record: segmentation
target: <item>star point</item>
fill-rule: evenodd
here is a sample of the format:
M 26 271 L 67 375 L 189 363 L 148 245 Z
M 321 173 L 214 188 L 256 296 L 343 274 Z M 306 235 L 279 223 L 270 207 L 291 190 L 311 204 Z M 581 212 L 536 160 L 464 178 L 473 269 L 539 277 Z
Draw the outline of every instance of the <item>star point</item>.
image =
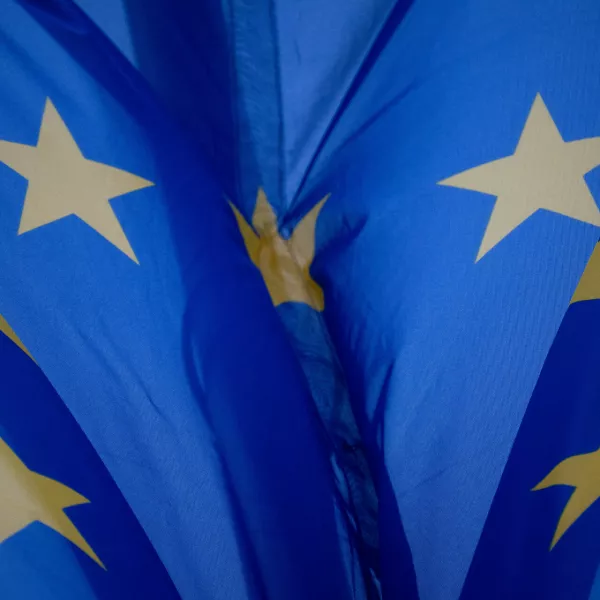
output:
M 580 279 L 570 303 L 600 299 L 600 241 L 596 245 Z
M 257 199 L 251 226 L 236 207 L 230 202 L 251 260 L 260 271 L 275 306 L 288 302 L 304 303 L 319 311 L 324 310 L 324 296 L 322 288 L 315 282 L 310 274 L 310 269 L 315 253 L 315 243 L 316 221 L 323 206 L 329 196 L 325 197 L 314 206 L 298 224 L 288 240 L 284 239 L 279 233 L 276 215 L 261 187 L 257 195 Z
M 113 198 L 154 185 L 153 183 L 136 175 L 108 165 L 90 160 L 84 157 L 73 137 L 51 100 L 47 99 L 36 146 L 0 140 L 0 160 L 29 181 L 18 231 L 20 235 L 71 215 L 77 216 L 135 262 L 140 264 L 109 202 Z
M 1 314 L 0 317 L 0 331 L 5 335 L 25 353 L 30 359 L 34 360 L 31 354 L 6 320 Z
M 600 164 L 600 137 L 587 138 L 570 142 L 564 141 L 540 94 L 537 94 L 529 113 L 514 154 L 472 168 L 440 181 L 440 185 L 475 191 L 497 197 L 476 258 L 476 262 L 537 211 L 542 209 L 600 227 L 600 211 L 584 179 L 585 174 Z
M 551 544 L 550 549 L 553 549 L 560 539 L 575 522 L 600 496 L 600 479 L 598 475 L 600 471 L 600 449 L 590 453 L 572 456 L 562 461 L 539 483 L 531 491 L 541 490 L 558 485 L 572 486 L 574 489 L 559 519 Z
M 64 484 L 29 470 L 3 439 L 0 438 L 0 543 L 22 530 L 34 522 L 39 522 L 54 530 L 70 541 L 105 570 L 105 566 L 79 531 L 64 512 L 65 508 L 88 503 L 90 501 Z

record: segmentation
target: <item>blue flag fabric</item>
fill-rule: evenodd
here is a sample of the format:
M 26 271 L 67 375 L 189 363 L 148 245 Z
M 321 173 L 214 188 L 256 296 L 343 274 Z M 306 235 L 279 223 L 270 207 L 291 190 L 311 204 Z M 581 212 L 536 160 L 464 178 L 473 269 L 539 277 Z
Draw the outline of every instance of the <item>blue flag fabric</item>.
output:
M 519 0 L 386 2 L 272 3 L 254 8 L 244 2 L 123 1 L 124 28 L 112 33 L 167 107 L 185 124 L 192 140 L 184 145 L 132 70 L 66 2 L 55 2 L 36 17 L 58 42 L 62 55 L 51 61 L 46 46 L 16 53 L 21 73 L 43 64 L 35 85 L 58 88 L 32 96 L 29 87 L 0 92 L 22 117 L 17 134 L 53 92 L 57 111 L 77 123 L 85 158 L 114 165 L 155 184 L 112 202 L 129 245 L 112 230 L 99 231 L 71 217 L 34 227 L 51 216 L 14 205 L 5 222 L 19 223 L 23 236 L 0 237 L 1 282 L 7 289 L 6 314 L 29 345 L 110 470 L 182 593 L 221 597 L 247 590 L 277 598 L 368 596 L 390 598 L 438 600 L 544 594 L 597 600 L 600 590 L 596 546 L 580 525 L 594 517 L 593 506 L 566 528 L 560 523 L 575 486 L 561 483 L 567 459 L 593 454 L 593 408 L 582 389 L 570 413 L 552 380 L 555 362 L 570 357 L 570 320 L 593 323 L 592 302 L 572 306 L 556 340 L 556 333 L 598 237 L 600 180 L 599 49 L 600 7 L 591 0 Z M 305 373 L 304 379 L 269 303 L 276 306 Z M 182 508 L 168 534 L 163 526 L 173 497 Z M 138 469 L 150 459 L 164 487 L 152 489 L 149 473 Z M 154 277 L 117 260 L 127 255 L 153 268 Z M 584 365 L 568 362 L 567 380 L 582 381 Z M 200 551 L 217 540 L 223 549 L 214 563 Z M 36 268 L 17 276 L 8 266 L 29 259 Z M 128 468 L 114 459 L 114 444 L 137 464 Z M 230 200 L 239 232 L 219 197 L 219 183 Z M 78 373 L 66 372 L 54 350 L 56 344 Z M 18 176 L 0 171 L 13 195 Z M 80 0 L 100 16 L 108 9 L 90 0 Z M 69 307 L 66 321 L 54 318 L 56 307 Z M 519 539 L 521 554 L 508 556 L 510 542 Z M 323 428 L 319 430 L 308 406 L 313 401 Z M 80 259 L 64 265 L 64 247 Z M 120 430 L 113 438 L 102 428 L 108 422 Z M 90 137 L 100 121 L 105 138 Z M 561 442 L 548 449 L 550 431 Z M 90 403 L 100 392 L 106 404 Z
M 278 215 L 282 215 L 297 207 L 300 190 L 316 154 L 334 122 L 369 52 L 391 15 L 405 11 L 410 2 L 388 0 L 306 1 L 278 0 L 267 3 L 215 0 L 196 2 L 184 0 L 78 0 L 78 4 L 94 18 L 145 76 L 161 98 L 187 127 L 203 133 L 199 140 L 227 192 L 251 213 L 257 187 L 262 185 Z
M 421 600 L 458 599 L 511 448 L 555 334 L 598 237 L 598 199 L 600 192 L 597 145 L 600 129 L 597 32 L 600 25 L 600 7 L 594 1 L 494 1 L 479 3 L 425 0 L 392 20 L 368 59 L 342 112 L 315 160 L 300 199 L 308 206 L 324 193 L 332 194 L 320 217 L 319 250 L 311 273 L 324 288 L 326 321 L 341 360 L 377 480 L 380 508 L 380 553 L 384 597 L 416 597 L 407 584 L 407 562 L 412 557 Z M 411 553 L 403 551 L 403 529 Z M 493 163 L 514 154 L 516 161 Z M 587 139 L 579 145 L 562 145 Z
M 384 21 L 390 2 L 380 1 L 367 5 L 361 2 L 346 3 L 343 12 L 334 4 L 279 2 L 275 5 L 249 5 L 243 2 L 134 1 L 110 3 L 83 0 L 79 4 L 98 20 L 144 75 L 167 106 L 195 134 L 194 141 L 204 153 L 235 208 L 249 224 L 257 204 L 257 195 L 265 194 L 269 208 L 275 215 L 282 244 L 307 216 L 306 211 L 290 222 L 287 212 L 293 208 L 295 192 L 327 127 L 363 58 L 362 54 Z M 302 298 L 273 299 L 302 365 L 327 442 L 336 485 L 365 580 L 371 580 L 367 587 L 376 588 L 379 568 L 376 493 L 339 361 L 322 316 L 322 302 L 305 304 Z M 315 28 L 317 23 L 330 37 L 316 35 Z M 336 22 L 337 40 L 331 40 L 331 25 Z
M 232 214 L 206 165 L 158 106 L 142 79 L 80 10 L 67 0 L 6 2 L 0 27 L 3 67 L 0 94 L 0 181 L 3 215 L 0 231 L 0 267 L 1 311 L 37 361 L 84 432 L 128 502 L 183 598 L 360 598 L 362 586 L 335 491 L 324 442 L 317 436 L 306 383 L 258 273 L 249 262 Z
M 313 94 L 328 61 L 313 74 L 307 67 L 299 86 L 285 85 L 307 65 L 312 50 L 342 62 L 347 55 L 334 36 L 314 36 L 302 23 L 320 20 L 309 12 L 277 3 L 271 26 L 255 27 L 261 11 L 253 12 L 253 27 L 245 28 L 246 19 L 233 20 L 233 70 L 232 80 L 249 81 L 241 97 L 250 110 L 233 110 L 246 134 L 237 141 L 240 164 L 230 179 L 241 187 L 237 200 L 247 218 L 253 213 L 255 186 L 264 185 L 277 213 L 279 229 L 290 234 L 321 198 L 330 194 L 318 220 L 316 257 L 311 272 L 324 291 L 324 317 L 345 376 L 371 464 L 378 493 L 383 594 L 393 598 L 417 596 L 411 568 L 413 563 L 421 599 L 458 598 L 511 448 L 551 343 L 598 235 L 597 209 L 591 197 L 599 194 L 593 141 L 568 156 L 562 144 L 600 135 L 597 106 L 600 90 L 594 74 L 600 60 L 595 42 L 600 13 L 592 0 L 470 3 L 428 0 L 373 6 L 377 18 L 352 21 L 353 10 L 331 2 L 327 6 L 340 17 L 334 27 L 356 41 L 353 67 L 331 78 L 332 93 Z M 306 126 L 298 114 L 310 114 L 311 101 L 322 110 L 312 121 L 319 142 L 293 134 Z M 520 172 L 518 160 L 477 171 L 468 170 L 512 155 L 529 160 Z M 157 27 L 175 27 L 199 43 L 185 24 L 152 18 Z M 298 129 L 286 127 L 286 115 L 295 115 Z M 291 141 L 297 142 L 295 155 L 281 150 Z M 270 102 L 273 88 L 280 91 L 280 104 Z M 281 156 L 309 158 L 287 163 Z M 322 108 L 333 96 L 332 111 Z M 146 35 L 160 48 L 157 36 Z M 283 46 L 269 47 L 274 38 Z
M 361 2 L 338 3 L 295 3 L 282 0 L 268 6 L 248 5 L 242 2 L 131 1 L 101 2 L 80 0 L 80 5 L 100 23 L 152 84 L 163 101 L 191 131 L 203 131 L 198 141 L 244 222 L 255 224 L 252 219 L 261 196 L 273 212 L 281 246 L 290 243 L 292 252 L 282 259 L 287 264 L 294 261 L 294 234 L 326 200 L 327 193 L 294 213 L 302 181 L 372 43 L 388 17 L 393 4 L 384 0 L 367 5 Z M 378 502 L 371 471 L 349 399 L 350 394 L 338 357 L 322 315 L 323 302 L 277 294 L 272 298 L 302 365 L 328 446 L 336 486 L 351 533 L 351 539 L 370 597 L 378 597 L 379 576 Z M 283 280 L 297 282 L 304 276 L 283 267 Z M 410 557 L 400 570 L 406 571 L 407 586 L 413 578 Z M 275 257 L 264 261 L 281 266 L 277 251 Z M 312 247 L 319 227 L 313 220 Z M 272 267 L 257 265 L 263 274 Z M 263 235 L 260 243 L 271 244 Z
M 2 487 L 0 491 L 1 530 L 0 557 L 0 597 L 5 599 L 34 600 L 95 600 L 99 598 L 128 599 L 137 597 L 174 599 L 179 597 L 171 580 L 149 541 L 102 462 L 60 398 L 32 360 L 4 335 L 0 334 L 0 376 L 2 392 L 0 407 L 0 471 L 2 475 Z
M 596 502 L 600 495 L 597 475 L 600 467 L 598 461 L 600 410 L 598 400 L 600 385 L 598 374 L 600 322 L 600 260 L 600 253 L 597 249 L 582 278 L 593 283 L 593 295 L 571 305 L 552 346 L 513 447 L 473 560 L 461 599 L 540 598 L 549 599 L 596 600 L 598 592 L 592 589 L 600 571 L 600 541 L 596 533 L 600 524 L 600 507 Z

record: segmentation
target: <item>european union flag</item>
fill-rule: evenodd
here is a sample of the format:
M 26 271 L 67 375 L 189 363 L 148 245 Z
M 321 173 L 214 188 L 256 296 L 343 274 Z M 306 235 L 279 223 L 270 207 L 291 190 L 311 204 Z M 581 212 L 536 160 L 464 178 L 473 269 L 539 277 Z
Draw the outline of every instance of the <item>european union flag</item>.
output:
M 377 486 L 379 505 L 381 572 L 383 597 L 452 600 L 460 596 L 511 449 L 549 350 L 586 263 L 598 239 L 600 184 L 600 111 L 599 50 L 600 5 L 589 0 L 453 2 L 426 0 L 408 6 L 397 5 L 368 53 L 323 141 L 297 195 L 297 212 L 325 193 L 331 194 L 320 216 L 319 249 L 311 274 L 324 289 L 325 318 L 345 374 Z M 569 454 L 555 455 L 522 484 L 538 504 L 556 490 L 529 491 Z M 506 597 L 519 597 L 520 589 L 499 560 L 494 566 Z M 477 588 L 480 598 L 495 597 L 488 589 Z M 410 562 L 415 569 L 416 591 L 410 583 Z M 572 454 L 584 454 L 595 449 L 585 444 Z M 551 552 L 560 552 L 568 531 Z M 550 543 L 556 524 L 548 522 Z
M 600 92 L 600 5 L 592 0 L 456 0 L 346 0 L 262 3 L 172 0 L 81 0 L 120 45 L 119 52 L 69 0 L 9 3 L 0 31 L 5 65 L 0 93 L 0 176 L 3 216 L 0 225 L 0 309 L 44 371 L 112 477 L 183 598 L 399 598 L 429 600 L 536 597 L 596 600 L 600 597 L 599 550 L 591 532 L 596 523 L 596 370 L 597 254 L 587 263 L 599 238 Z M 10 464 L 47 478 L 45 467 L 7 441 Z M 92 495 L 65 471 L 51 477 L 73 501 Z M 67 541 L 94 566 L 93 547 L 66 503 L 61 510 L 89 545 Z
M 328 301 L 310 272 L 318 254 L 321 217 L 329 202 L 326 188 L 298 204 L 295 193 L 340 101 L 355 74 L 365 44 L 373 38 L 384 21 L 388 0 L 366 4 L 360 0 L 338 3 L 278 1 L 272 4 L 212 1 L 197 3 L 186 0 L 112 1 L 81 0 L 80 4 L 94 16 L 150 83 L 158 96 L 192 135 L 230 201 L 249 257 L 261 273 L 304 371 L 325 437 L 336 486 L 351 533 L 351 543 L 359 558 L 356 565 L 374 595 L 379 576 L 377 496 L 340 361 L 323 316 Z
M 27 600 L 121 598 L 148 597 L 179 598 L 175 588 L 164 567 L 128 505 L 100 459 L 58 395 L 29 356 L 5 336 L 0 335 L 2 398 L 0 406 L 0 598 Z M 2 329 L 15 337 L 4 321 Z
M 513 447 L 473 560 L 461 599 L 528 598 L 597 600 L 600 589 L 600 541 L 595 533 L 600 525 L 600 506 L 595 502 L 600 496 L 598 473 L 600 407 L 597 401 L 600 388 L 598 373 L 600 322 L 600 246 L 597 246 L 587 267 L 547 358 Z
M 65 0 L 4 2 L 0 36 L 2 63 L 0 98 L 0 179 L 2 218 L 0 226 L 0 311 L 43 370 L 112 477 L 145 532 L 181 596 L 188 598 L 345 598 L 362 587 L 348 536 L 349 526 L 334 486 L 326 443 L 317 433 L 308 387 L 260 276 L 249 260 L 232 213 L 201 156 L 161 108 L 138 73 L 75 5 Z M 108 476 L 90 486 L 67 471 L 70 464 L 50 465 L 52 457 L 35 458 L 34 449 L 11 438 L 1 446 L 15 468 L 56 482 L 55 516 L 77 539 L 84 564 L 80 579 L 105 556 L 106 578 L 114 564 L 92 533 L 107 526 L 108 514 L 92 526 L 69 507 L 89 500 L 93 511 L 102 509 L 98 489 L 115 490 Z M 161 577 L 157 568 L 128 597 L 149 597 L 144 591 Z M 31 537 L 17 535 L 2 551 L 22 551 Z M 55 562 L 51 568 L 69 578 L 74 564 Z M 89 584 L 98 597 L 114 598 L 110 588 Z M 51 561 L 59 555 L 43 553 L 36 560 Z M 30 410 L 29 418 L 41 422 L 43 414 Z M 155 585 L 152 597 L 168 597 Z

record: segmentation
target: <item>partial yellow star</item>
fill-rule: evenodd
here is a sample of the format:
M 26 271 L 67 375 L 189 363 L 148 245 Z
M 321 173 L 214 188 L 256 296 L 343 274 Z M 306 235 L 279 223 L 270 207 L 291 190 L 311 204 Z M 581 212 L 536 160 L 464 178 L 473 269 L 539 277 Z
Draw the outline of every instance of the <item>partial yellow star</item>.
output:
M 572 456 L 559 463 L 541 482 L 534 487 L 532 491 L 536 491 L 557 485 L 566 485 L 575 488 L 560 517 L 550 548 L 551 550 L 569 528 L 600 496 L 600 449 L 590 453 Z
M 596 299 L 600 299 L 600 242 L 595 247 L 595 248 L 587 264 L 573 296 L 571 303 Z
M 33 360 L 33 357 L 20 339 L 6 320 L 1 314 L 0 316 L 0 331 L 6 335 L 12 341 L 24 352 Z
M 310 269 L 315 253 L 315 234 L 317 218 L 328 196 L 316 204 L 297 226 L 288 241 L 279 234 L 277 218 L 263 190 L 259 189 L 251 227 L 234 205 L 230 203 L 233 210 L 251 260 L 260 271 L 275 306 L 288 302 L 304 303 L 319 311 L 324 310 L 324 296 L 322 288 L 311 278 Z
M 475 261 L 480 259 L 506 236 L 538 210 L 543 209 L 600 227 L 600 212 L 584 179 L 585 174 L 600 164 L 600 136 L 569 142 L 563 140 L 541 96 L 538 93 L 532 106 L 514 154 L 470 169 L 439 182 L 442 185 L 477 191 L 496 196 L 496 201 Z
M 89 503 L 87 499 L 63 484 L 29 470 L 5 442 L 0 437 L 0 543 L 36 521 L 40 522 L 56 531 L 70 541 L 103 568 L 105 568 L 102 562 L 72 522 L 63 511 L 64 508 Z
M 110 204 L 109 199 L 153 185 L 153 183 L 123 170 L 90 160 L 84 157 L 64 122 L 51 101 L 47 98 L 37 144 L 33 146 L 0 140 L 0 160 L 29 181 L 18 232 L 22 234 L 70 215 L 76 215 L 134 261 L 139 262 Z

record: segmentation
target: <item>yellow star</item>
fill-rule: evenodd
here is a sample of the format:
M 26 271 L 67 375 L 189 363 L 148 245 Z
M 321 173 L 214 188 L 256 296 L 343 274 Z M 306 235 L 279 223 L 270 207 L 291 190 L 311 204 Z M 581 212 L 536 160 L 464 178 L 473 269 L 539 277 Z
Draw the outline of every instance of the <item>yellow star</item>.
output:
M 251 227 L 234 205 L 230 203 L 233 210 L 251 260 L 260 271 L 275 306 L 288 302 L 304 303 L 319 311 L 324 310 L 324 297 L 322 289 L 312 278 L 309 271 L 315 254 L 315 234 L 317 217 L 328 196 L 316 204 L 297 226 L 288 241 L 280 236 L 278 229 L 277 218 L 262 189 L 259 189 Z
M 600 299 L 600 243 L 598 243 L 595 248 L 588 262 L 570 303 L 589 300 Z
M 538 210 L 543 209 L 600 227 L 600 212 L 584 179 L 585 174 L 600 164 L 600 136 L 569 142 L 563 140 L 542 98 L 538 93 L 527 119 L 514 154 L 470 169 L 439 182 L 442 185 L 471 190 L 497 196 L 476 260 L 477 261 L 517 227 Z
M 103 568 L 106 568 L 75 526 L 62 510 L 68 507 L 88 503 L 87 499 L 63 484 L 29 470 L 4 441 L 0 437 L 0 543 L 31 524 L 38 521 L 51 528 L 69 540 Z
M 32 146 L 0 140 L 0 160 L 29 181 L 18 233 L 24 233 L 70 215 L 77 216 L 137 263 L 137 259 L 121 226 L 109 203 L 109 199 L 153 185 L 150 181 L 114 167 L 86 159 L 83 155 L 50 99 L 46 100 L 37 146 Z
M 550 548 L 551 550 L 569 528 L 600 496 L 600 449 L 593 452 L 569 457 L 560 463 L 538 484 L 531 491 L 536 491 L 557 485 L 566 485 L 575 488 L 560 517 Z

